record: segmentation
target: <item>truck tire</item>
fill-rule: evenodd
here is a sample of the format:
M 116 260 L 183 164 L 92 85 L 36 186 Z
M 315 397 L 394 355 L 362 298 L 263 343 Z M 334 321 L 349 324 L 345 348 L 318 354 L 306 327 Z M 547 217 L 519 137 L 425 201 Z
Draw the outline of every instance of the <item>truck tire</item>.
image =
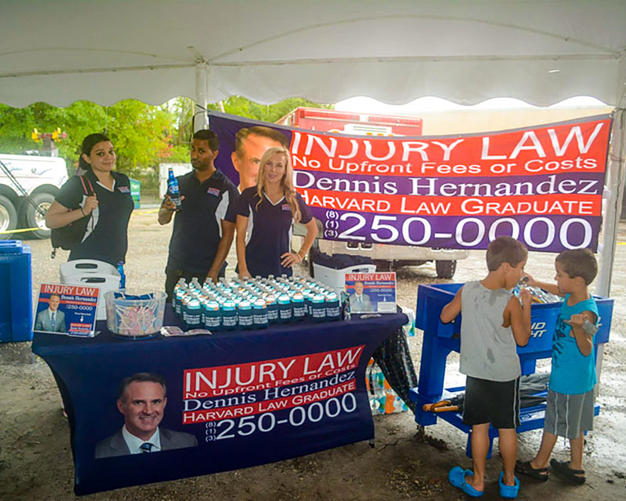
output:
M 457 260 L 439 260 L 435 261 L 437 277 L 442 278 L 450 279 L 455 275 Z
M 0 195 L 0 240 L 9 240 L 14 235 L 11 233 L 3 233 L 16 229 L 18 222 L 17 212 L 14 205 L 7 197 Z
M 24 221 L 27 228 L 39 228 L 38 230 L 30 232 L 29 234 L 32 238 L 45 239 L 50 237 L 50 231 L 45 224 L 45 218 L 40 215 L 32 204 L 27 201 L 26 200 L 23 207 L 24 215 Z M 46 213 L 55 199 L 54 195 L 44 192 L 31 195 L 32 202 Z

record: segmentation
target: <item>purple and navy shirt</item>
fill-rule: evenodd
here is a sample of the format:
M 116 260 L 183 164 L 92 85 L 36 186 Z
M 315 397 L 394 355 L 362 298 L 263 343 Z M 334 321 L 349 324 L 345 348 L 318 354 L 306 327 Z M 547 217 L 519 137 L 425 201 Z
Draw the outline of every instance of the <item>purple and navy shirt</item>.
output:
M 270 275 L 279 276 L 283 274 L 292 276 L 292 269 L 283 267 L 281 263 L 281 255 L 291 250 L 291 241 L 294 223 L 292 210 L 284 197 L 275 205 L 264 195 L 258 208 L 259 197 L 256 186 L 245 189 L 241 194 L 237 214 L 248 218 L 248 224 L 246 242 L 246 262 L 250 275 L 266 277 Z M 311 211 L 302 198 L 300 194 L 296 193 L 296 199 L 301 215 L 300 223 L 306 224 L 312 220 Z

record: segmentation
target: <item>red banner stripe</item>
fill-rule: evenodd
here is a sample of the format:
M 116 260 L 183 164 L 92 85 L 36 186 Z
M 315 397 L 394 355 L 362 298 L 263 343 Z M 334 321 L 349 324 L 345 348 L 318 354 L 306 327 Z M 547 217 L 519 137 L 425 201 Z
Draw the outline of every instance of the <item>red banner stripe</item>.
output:
M 315 353 L 281 359 L 258 361 L 246 364 L 190 369 L 184 371 L 183 399 L 194 398 L 206 398 L 271 388 L 313 380 L 347 371 L 357 366 L 363 351 L 363 345 L 327 352 Z
M 444 177 L 527 176 L 565 173 L 604 172 L 606 167 L 606 148 L 610 131 L 611 119 L 561 124 L 557 124 L 531 129 L 488 133 L 481 135 L 436 138 L 370 137 L 356 138 L 338 135 L 299 131 L 294 131 L 290 150 L 294 169 L 315 172 L 331 172 L 348 175 Z
M 370 194 L 306 189 L 300 191 L 307 205 L 318 208 L 366 213 L 385 214 L 403 214 L 421 216 L 512 216 L 523 214 L 534 215 L 572 215 L 595 216 L 601 215 L 601 195 L 560 194 L 529 196 L 491 197 L 450 197 Z

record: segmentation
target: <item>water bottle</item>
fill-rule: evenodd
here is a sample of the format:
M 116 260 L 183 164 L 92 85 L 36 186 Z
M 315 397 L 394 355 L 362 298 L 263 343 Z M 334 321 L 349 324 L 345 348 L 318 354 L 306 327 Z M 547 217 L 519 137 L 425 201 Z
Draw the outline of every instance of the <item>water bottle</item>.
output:
M 328 321 L 340 320 L 341 316 L 340 305 L 338 296 L 334 293 L 330 293 L 325 295 L 326 319 Z
M 121 290 L 125 290 L 125 281 L 126 279 L 124 271 L 124 266 L 123 268 L 124 263 L 123 261 L 119 261 L 117 265 L 117 270 L 120 276 L 120 282 L 119 289 Z
M 189 329 L 193 329 L 200 328 L 201 324 L 201 306 L 200 302 L 197 298 L 193 297 L 187 303 L 183 308 L 183 319 L 185 326 Z
M 268 312 L 266 304 L 263 299 L 257 299 L 253 304 L 253 314 L 254 328 L 259 329 L 268 327 Z
M 200 291 L 202 287 L 201 286 L 197 277 L 192 277 L 191 284 L 190 282 L 189 287 L 196 291 Z
M 278 305 L 279 323 L 288 323 L 292 321 L 292 306 L 290 297 L 286 294 L 281 294 L 278 298 Z
M 183 282 L 179 282 L 180 286 L 177 286 L 173 300 L 173 305 L 176 314 L 181 318 L 183 313 L 182 310 L 183 304 L 183 300 L 187 292 L 187 285 L 182 278 Z
M 293 321 L 301 321 L 305 319 L 307 314 L 307 307 L 305 303 L 304 296 L 301 292 L 296 292 L 293 296 L 292 300 L 293 304 Z
M 315 294 L 312 299 L 312 317 L 313 321 L 318 322 L 322 322 L 326 321 L 326 308 L 324 295 L 320 294 Z
M 223 303 L 222 308 L 222 325 L 224 330 L 236 330 L 238 322 L 238 317 L 236 309 L 235 304 L 232 300 L 228 300 Z
M 310 289 L 306 289 L 303 293 L 305 302 L 306 313 L 307 317 L 312 317 L 312 303 L 313 305 L 312 299 L 314 294 L 313 293 Z
M 265 299 L 267 304 L 267 310 L 268 320 L 270 324 L 278 323 L 279 319 L 279 314 L 277 301 L 276 296 L 272 295 L 268 295 Z
M 253 329 L 254 325 L 253 311 L 251 303 L 247 300 L 241 300 L 237 307 L 238 318 L 239 328 L 242 330 Z
M 180 210 L 181 206 L 181 201 L 178 182 L 175 176 L 172 168 L 170 167 L 168 170 L 168 178 L 167 182 L 168 188 L 167 192 L 170 198 L 174 203 L 176 207 L 176 211 Z
M 222 325 L 222 317 L 220 311 L 220 304 L 216 301 L 210 300 L 203 303 L 203 309 L 204 325 L 209 331 L 215 332 L 221 330 Z

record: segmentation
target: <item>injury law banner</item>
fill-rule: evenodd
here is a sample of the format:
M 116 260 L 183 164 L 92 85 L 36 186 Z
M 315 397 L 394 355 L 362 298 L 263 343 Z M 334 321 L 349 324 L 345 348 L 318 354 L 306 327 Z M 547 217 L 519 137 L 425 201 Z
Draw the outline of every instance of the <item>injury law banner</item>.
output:
M 213 112 L 210 116 L 210 127 L 219 135 L 221 146 L 215 165 L 238 183 L 243 179 L 244 162 L 239 162 L 235 146 L 241 152 L 246 145 L 239 130 L 257 127 L 270 128 L 282 134 L 289 148 L 294 169 L 294 184 L 323 226 L 323 239 L 462 249 L 483 249 L 496 237 L 506 235 L 519 239 L 531 250 L 558 252 L 565 249 L 585 247 L 596 251 L 601 223 L 602 197 L 611 122 L 610 116 L 606 115 L 522 129 L 467 135 L 435 137 L 388 137 L 354 136 L 301 130 L 262 123 Z

